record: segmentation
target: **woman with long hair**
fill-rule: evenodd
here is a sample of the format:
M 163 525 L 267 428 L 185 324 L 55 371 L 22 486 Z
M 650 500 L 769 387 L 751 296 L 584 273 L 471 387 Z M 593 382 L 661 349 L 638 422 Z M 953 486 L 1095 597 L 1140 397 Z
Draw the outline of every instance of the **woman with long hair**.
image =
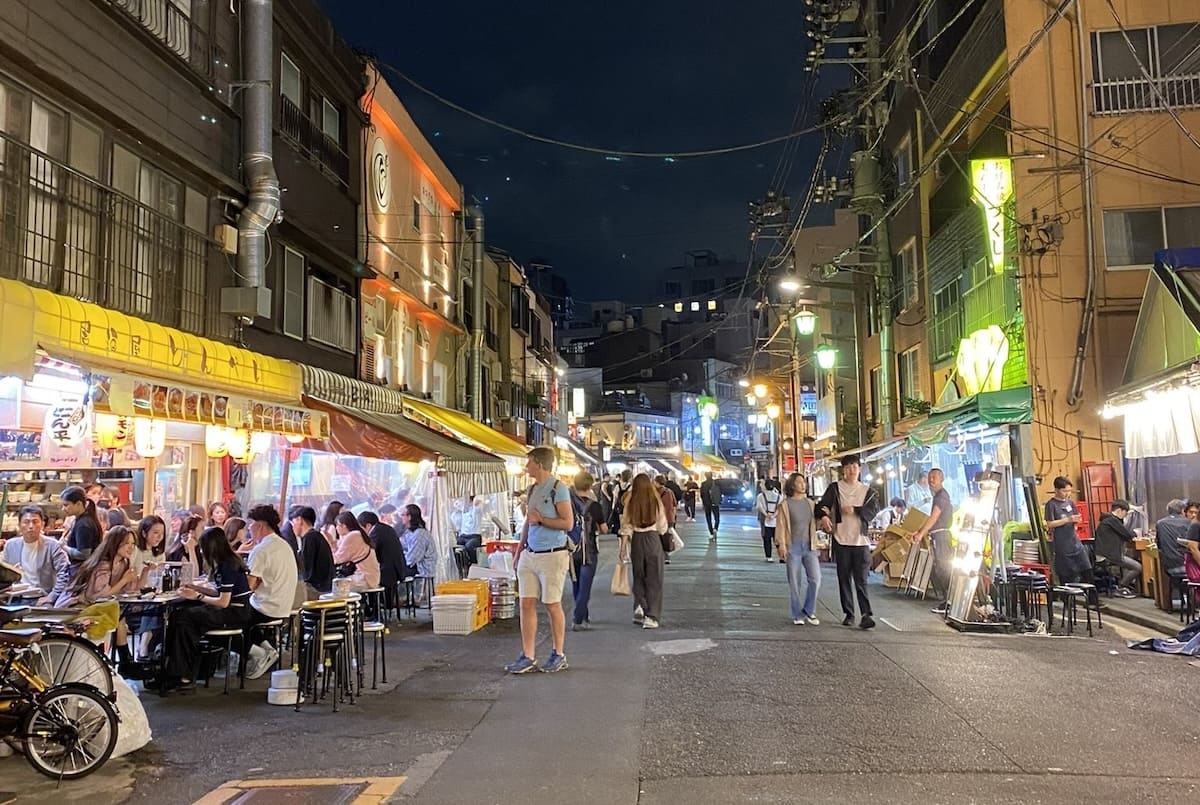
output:
M 60 496 L 60 500 L 65 516 L 73 518 L 70 530 L 63 541 L 72 562 L 82 563 L 99 547 L 106 528 L 99 518 L 96 505 L 87 495 L 83 487 L 71 486 L 64 489 Z
M 231 548 L 236 552 L 240 551 L 246 535 L 247 522 L 242 518 L 238 517 L 230 517 L 225 520 L 223 529 Z
M 188 562 L 192 564 L 194 576 L 200 575 L 202 550 L 199 546 L 199 538 L 204 525 L 204 519 L 197 515 L 190 515 L 183 523 L 179 532 L 172 539 L 167 551 L 167 560 L 171 562 Z
M 220 501 L 215 501 L 209 505 L 207 512 L 207 517 L 208 525 L 223 528 L 229 516 L 229 512 L 224 503 Z
M 418 577 L 433 578 L 436 574 L 437 557 L 433 539 L 426 526 L 420 507 L 415 504 L 407 504 L 401 511 L 401 521 L 403 529 L 401 539 L 406 562 L 415 569 L 415 573 Z
M 813 548 L 816 526 L 813 502 L 806 496 L 806 478 L 798 473 L 791 473 L 784 484 L 784 501 L 778 506 L 775 539 L 778 554 L 787 564 L 787 576 L 790 593 L 790 605 L 793 624 L 820 625 L 815 613 L 815 606 L 820 583 L 820 567 L 818 554 Z M 801 592 L 804 581 L 807 585 L 802 601 Z
M 154 515 L 148 515 L 139 522 L 135 530 L 137 545 L 133 560 L 134 567 L 140 574 L 143 568 L 160 564 L 166 560 L 166 525 L 161 517 Z
M 336 549 L 337 537 L 336 520 L 338 516 L 342 511 L 344 504 L 336 499 L 328 503 L 324 510 L 321 523 L 319 529 L 324 536 L 332 551 Z
M 647 629 L 658 628 L 661 615 L 665 555 L 660 536 L 668 530 L 668 524 L 661 500 L 650 477 L 641 472 L 633 480 L 631 488 L 624 501 L 619 532 L 621 561 L 631 561 L 632 589 L 635 602 L 634 622 Z
M 379 562 L 370 540 L 360 529 L 359 523 L 352 512 L 344 511 L 338 514 L 335 524 L 339 537 L 333 556 L 335 572 L 339 576 L 353 578 L 353 587 L 361 589 L 378 587 L 381 575 Z M 345 574 L 337 573 L 339 566 L 349 565 L 354 564 L 353 571 Z
M 132 558 L 136 548 L 136 537 L 128 528 L 117 526 L 109 530 L 99 549 L 92 552 L 88 559 L 81 565 L 72 582 L 55 603 L 55 607 L 87 606 L 101 599 L 128 592 L 137 592 L 140 586 L 139 574 L 133 567 Z
M 180 596 L 198 602 L 203 606 L 180 607 L 172 619 L 168 632 L 167 673 L 182 684 L 190 684 L 198 667 L 200 638 L 207 630 L 229 628 L 242 628 L 249 624 L 252 612 L 249 603 L 251 593 L 246 566 L 230 546 L 223 528 L 207 527 L 199 537 L 199 552 L 204 558 L 204 566 L 208 574 L 208 584 L 202 585 L 194 582 L 183 586 Z

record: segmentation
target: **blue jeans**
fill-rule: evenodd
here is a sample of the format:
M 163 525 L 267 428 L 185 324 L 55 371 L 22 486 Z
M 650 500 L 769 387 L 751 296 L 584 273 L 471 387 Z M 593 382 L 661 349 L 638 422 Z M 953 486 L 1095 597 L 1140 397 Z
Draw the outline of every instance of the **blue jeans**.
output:
M 587 565 L 580 561 L 575 564 L 576 573 L 573 582 L 574 607 L 573 622 L 579 624 L 590 620 L 588 607 L 595 575 L 599 561 Z
M 791 613 L 793 620 L 809 617 L 815 617 L 815 604 L 820 583 L 820 566 L 817 553 L 810 549 L 802 549 L 798 544 L 790 547 L 787 559 L 787 575 L 790 592 Z M 802 606 L 800 593 L 802 578 L 808 582 Z

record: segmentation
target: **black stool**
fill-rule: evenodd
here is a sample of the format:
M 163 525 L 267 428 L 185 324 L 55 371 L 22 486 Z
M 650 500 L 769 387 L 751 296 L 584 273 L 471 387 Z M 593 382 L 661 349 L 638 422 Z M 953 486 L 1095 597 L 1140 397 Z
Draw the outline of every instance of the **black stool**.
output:
M 363 635 L 370 635 L 372 640 L 372 690 L 376 689 L 377 665 L 382 667 L 382 681 L 387 684 L 386 667 L 386 658 L 384 650 L 384 638 L 387 630 L 384 624 L 380 622 L 365 622 L 362 627 Z
M 1049 627 L 1053 628 L 1053 614 L 1054 602 L 1062 600 L 1063 605 L 1063 621 L 1067 635 L 1072 635 L 1076 624 L 1076 603 L 1078 598 L 1085 595 L 1083 591 L 1073 587 L 1060 586 L 1052 588 L 1051 599 L 1049 606 L 1050 616 Z
M 237 639 L 240 651 L 238 668 L 239 688 L 244 689 L 247 647 L 247 640 L 245 631 L 239 628 L 210 629 L 202 635 L 202 640 L 212 645 L 217 640 L 225 640 L 222 654 L 224 671 L 224 677 L 223 696 L 228 694 L 230 672 L 229 668 L 228 657 L 233 648 L 233 641 Z M 205 687 L 209 687 L 209 679 L 205 678 Z
M 1103 628 L 1099 597 L 1099 592 L 1095 584 L 1087 583 L 1070 583 L 1064 586 L 1067 586 L 1082 591 L 1083 595 L 1083 607 L 1084 605 L 1089 637 L 1093 636 L 1091 621 L 1091 612 L 1094 610 L 1097 616 L 1097 628 Z

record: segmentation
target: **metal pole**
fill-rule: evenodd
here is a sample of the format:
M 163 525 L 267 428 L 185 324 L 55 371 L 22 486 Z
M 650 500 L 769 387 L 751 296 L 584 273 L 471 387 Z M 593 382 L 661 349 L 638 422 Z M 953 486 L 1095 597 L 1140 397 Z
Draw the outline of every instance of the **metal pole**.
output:
M 791 339 L 792 348 L 791 353 L 791 371 L 789 376 L 791 403 L 794 472 L 800 472 L 801 464 L 800 420 L 799 363 L 798 353 L 797 334 L 793 323 L 791 328 L 792 332 Z
M 876 266 L 875 305 L 879 312 L 880 328 L 879 336 L 880 370 L 879 411 L 874 412 L 882 429 L 883 439 L 889 439 L 894 435 L 893 418 L 893 373 L 895 362 L 891 309 L 892 293 L 892 263 L 887 223 L 874 230 L 874 257 Z M 880 60 L 879 9 L 877 0 L 865 0 L 866 53 L 869 76 L 868 86 L 875 86 L 882 78 L 882 64 Z M 872 144 L 878 141 L 882 122 L 876 118 L 875 108 L 867 108 L 867 141 Z M 881 195 L 871 212 L 874 224 L 883 214 Z

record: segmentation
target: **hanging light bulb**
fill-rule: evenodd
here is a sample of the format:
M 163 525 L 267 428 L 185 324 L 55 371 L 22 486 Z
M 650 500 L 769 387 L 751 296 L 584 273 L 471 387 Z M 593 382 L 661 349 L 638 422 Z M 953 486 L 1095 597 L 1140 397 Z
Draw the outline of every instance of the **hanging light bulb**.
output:
M 133 420 L 129 417 L 98 413 L 95 418 L 95 434 L 97 445 L 103 449 L 117 449 L 125 447 L 128 443 L 133 431 Z
M 307 437 L 302 434 L 288 434 L 284 437 L 290 445 L 298 445 L 304 442 Z
M 145 458 L 158 458 L 165 450 L 166 425 L 165 421 L 139 417 L 134 419 L 134 446 L 137 453 Z
M 779 404 L 775 403 L 769 403 L 766 407 L 766 413 L 768 418 L 772 420 L 778 419 L 781 414 L 781 408 Z
M 229 429 L 222 426 L 210 425 L 206 427 L 205 439 L 206 453 L 210 458 L 222 458 L 229 454 L 228 443 Z

